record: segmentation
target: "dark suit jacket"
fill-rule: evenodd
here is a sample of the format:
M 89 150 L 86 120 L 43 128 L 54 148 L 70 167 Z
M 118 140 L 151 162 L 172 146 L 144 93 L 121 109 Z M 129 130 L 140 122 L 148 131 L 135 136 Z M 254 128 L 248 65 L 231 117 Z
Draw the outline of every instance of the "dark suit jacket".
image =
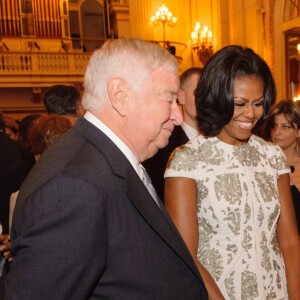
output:
M 11 249 L 14 259 L 6 281 L 7 300 L 17 299 L 28 300 L 104 299 L 141 300 L 207 299 L 207 294 L 199 273 L 187 248 L 165 210 L 158 207 L 131 165 L 123 154 L 108 137 L 85 119 L 80 119 L 75 126 L 53 145 L 48 148 L 26 179 L 22 187 L 16 204 L 12 234 L 14 241 Z
M 1 174 L 13 166 L 19 163 L 22 159 L 21 154 L 18 143 L 9 138 L 3 131 L 0 131 L 0 174 Z
M 299 236 L 300 236 L 300 193 L 296 186 L 294 185 L 292 185 L 291 188 L 292 197 L 294 205 L 294 209 L 295 209 L 297 223 Z
M 9 169 L 0 175 L 0 220 L 3 227 L 3 233 L 9 233 L 9 212 L 10 198 L 11 194 L 19 190 L 22 184 L 33 165 L 34 164 L 24 159 L 20 163 Z
M 10 182 L 10 179 L 6 173 L 9 169 L 20 163 L 22 160 L 21 154 L 18 143 L 9 138 L 4 132 L 0 131 L 0 185 L 4 187 L 5 191 L 0 188 L 0 223 L 2 224 L 4 233 L 8 233 L 8 228 L 9 202 L 10 192 L 6 193 L 7 183 L 6 181 Z
M 143 162 L 143 165 L 147 171 L 154 187 L 161 200 L 164 201 L 164 174 L 167 164 L 169 158 L 172 152 L 178 147 L 188 142 L 189 139 L 184 131 L 181 126 L 176 126 L 173 131 L 170 137 L 168 145 L 164 148 L 159 150 L 156 155 L 147 160 Z

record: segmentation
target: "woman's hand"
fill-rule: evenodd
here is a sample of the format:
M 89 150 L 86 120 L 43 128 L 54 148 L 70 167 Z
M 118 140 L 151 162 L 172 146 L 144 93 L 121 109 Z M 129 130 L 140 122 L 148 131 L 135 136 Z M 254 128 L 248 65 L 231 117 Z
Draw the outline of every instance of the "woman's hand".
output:
M 10 251 L 11 245 L 11 239 L 10 235 L 6 234 L 0 234 L 0 251 L 4 257 L 6 257 L 10 262 L 14 259 L 13 258 Z

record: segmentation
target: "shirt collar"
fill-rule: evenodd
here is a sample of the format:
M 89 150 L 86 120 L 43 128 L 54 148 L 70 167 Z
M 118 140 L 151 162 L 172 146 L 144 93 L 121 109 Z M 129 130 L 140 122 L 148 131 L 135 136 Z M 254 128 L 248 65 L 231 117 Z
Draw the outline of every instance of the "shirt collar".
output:
M 188 124 L 184 122 L 183 121 L 182 128 L 188 137 L 190 141 L 191 140 L 198 136 L 199 135 L 199 131 L 194 128 Z
M 132 152 L 124 142 L 107 126 L 99 119 L 94 115 L 91 112 L 87 111 L 84 116 L 84 118 L 95 126 L 105 134 L 121 151 L 126 157 L 129 161 L 137 173 L 140 178 L 142 179 L 143 173 L 138 162 L 138 161 Z

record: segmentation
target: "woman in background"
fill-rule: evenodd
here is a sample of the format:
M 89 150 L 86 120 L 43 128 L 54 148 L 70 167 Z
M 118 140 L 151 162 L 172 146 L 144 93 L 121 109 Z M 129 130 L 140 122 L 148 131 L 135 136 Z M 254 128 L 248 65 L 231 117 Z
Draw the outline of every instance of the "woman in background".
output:
M 19 137 L 18 132 L 19 123 L 14 119 L 10 117 L 6 116 L 4 117 L 5 127 L 5 133 L 12 139 L 16 141 L 18 141 Z
M 271 105 L 275 102 L 276 94 L 274 81 L 269 68 L 264 60 L 250 49 L 237 46 L 228 46 L 218 51 L 205 66 L 195 92 L 198 124 L 201 134 L 183 147 L 178 148 L 170 158 L 165 175 L 165 206 L 191 252 L 204 280 L 211 299 L 223 299 L 219 294 L 214 292 L 216 283 L 224 298 L 233 300 L 240 299 L 280 299 L 299 300 L 299 242 L 289 183 L 289 166 L 280 147 L 266 141 L 252 133 L 269 115 Z
M 61 115 L 51 114 L 47 116 L 40 116 L 37 120 L 29 130 L 28 135 L 28 140 L 32 154 L 33 154 L 36 161 L 39 159 L 42 154 L 48 147 L 54 143 L 56 139 L 66 132 L 67 130 L 71 128 L 73 124 L 71 122 L 68 117 Z M 10 199 L 9 222 L 10 228 L 12 223 L 12 217 L 14 209 L 17 196 L 20 191 L 15 191 L 17 192 L 12 193 Z
M 265 139 L 271 141 L 276 144 L 279 145 L 284 152 L 286 156 L 291 169 L 290 178 L 290 184 L 297 220 L 298 228 L 298 232 L 300 236 L 300 164 L 300 107 L 291 100 L 283 100 L 273 107 L 266 123 L 264 131 Z

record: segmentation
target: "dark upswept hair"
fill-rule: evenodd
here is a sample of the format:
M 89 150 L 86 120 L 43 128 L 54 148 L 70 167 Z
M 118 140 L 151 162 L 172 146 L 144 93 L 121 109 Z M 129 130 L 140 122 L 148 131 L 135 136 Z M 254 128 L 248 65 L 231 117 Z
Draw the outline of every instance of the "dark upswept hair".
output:
M 263 136 L 266 140 L 271 141 L 271 130 L 273 126 L 275 117 L 280 115 L 284 116 L 288 123 L 293 129 L 298 130 L 300 129 L 300 108 L 296 103 L 291 100 L 282 100 L 274 106 L 272 108 L 269 116 L 264 125 Z M 300 138 L 298 138 L 296 149 L 298 155 L 300 155 Z
M 199 128 L 202 134 L 207 137 L 212 137 L 218 135 L 225 125 L 231 121 L 234 111 L 234 101 L 233 96 L 234 84 L 234 80 L 242 78 L 249 75 L 254 75 L 262 78 L 264 86 L 264 115 L 258 122 L 255 127 L 259 128 L 268 117 L 271 107 L 276 100 L 276 90 L 274 80 L 270 70 L 266 62 L 257 54 L 251 49 L 236 45 L 232 45 L 223 48 L 214 54 L 204 67 L 195 92 L 196 101 L 197 119 Z
M 77 114 L 79 104 L 81 100 L 81 95 L 79 91 L 76 87 L 72 86 L 62 85 L 54 85 L 47 91 L 43 99 L 44 105 L 48 114 L 55 113 L 53 114 L 63 115 L 76 116 Z

